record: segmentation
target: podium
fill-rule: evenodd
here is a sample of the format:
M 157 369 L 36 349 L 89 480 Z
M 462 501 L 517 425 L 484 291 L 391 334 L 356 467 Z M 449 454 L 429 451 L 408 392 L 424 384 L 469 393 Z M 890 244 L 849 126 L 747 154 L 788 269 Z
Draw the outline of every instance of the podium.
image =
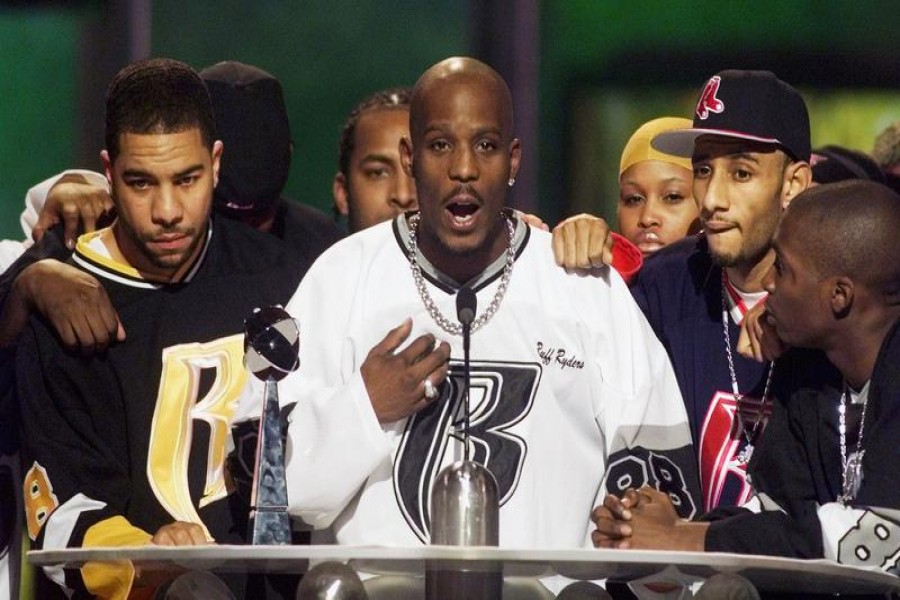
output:
M 502 564 L 505 577 L 543 578 L 559 575 L 578 580 L 614 579 L 618 581 L 628 581 L 657 573 L 672 565 L 685 574 L 706 578 L 718 573 L 735 573 L 744 576 L 764 591 L 833 594 L 900 594 L 900 578 L 880 571 L 870 571 L 825 560 L 810 560 L 718 553 L 591 549 L 556 550 L 485 547 L 429 546 L 404 548 L 369 546 L 254 546 L 211 545 L 205 546 L 170 547 L 154 546 L 30 551 L 27 558 L 36 566 L 60 566 L 66 568 L 78 568 L 88 561 L 113 561 L 130 560 L 146 571 L 169 571 L 198 570 L 218 572 L 304 573 L 312 562 L 343 561 L 359 571 L 376 575 L 424 576 L 426 565 L 452 566 L 482 561 Z

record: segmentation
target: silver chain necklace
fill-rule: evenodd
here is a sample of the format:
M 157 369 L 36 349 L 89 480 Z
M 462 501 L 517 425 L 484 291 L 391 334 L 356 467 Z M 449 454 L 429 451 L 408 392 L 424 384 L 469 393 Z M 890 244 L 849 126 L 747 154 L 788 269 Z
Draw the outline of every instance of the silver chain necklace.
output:
M 769 363 L 764 390 L 756 418 L 752 420 L 752 427 L 748 425 L 745 414 L 749 412 L 744 396 L 739 390 L 731 347 L 731 342 L 728 324 L 729 312 L 726 298 L 728 293 L 726 280 L 727 276 L 723 268 L 722 275 L 722 322 L 727 360 L 734 398 L 736 403 L 736 417 L 740 420 L 741 428 L 746 441 L 746 445 L 737 456 L 737 460 L 742 464 L 748 464 L 752 455 L 757 435 L 760 427 L 765 419 L 765 408 L 768 397 L 774 370 L 774 360 Z
M 441 329 L 452 335 L 461 335 L 462 327 L 460 323 L 446 318 L 440 311 L 428 292 L 418 259 L 417 230 L 421 214 L 414 214 L 408 220 L 410 247 L 409 259 L 411 271 L 420 297 L 427 311 Z M 471 325 L 471 332 L 474 333 L 487 323 L 497 311 L 508 287 L 515 260 L 515 251 L 513 242 L 515 231 L 515 227 L 511 219 L 500 212 L 501 218 L 505 219 L 509 239 L 506 254 L 505 266 L 497 289 L 491 301 L 485 311 L 474 320 Z
M 864 454 L 863 443 L 864 428 L 868 398 L 868 393 L 863 398 L 863 405 L 855 454 L 848 459 L 847 455 L 846 432 L 846 415 L 849 393 L 848 387 L 845 382 L 838 411 L 839 419 L 840 450 L 842 465 L 842 490 L 836 501 L 845 506 L 854 499 L 862 483 L 862 462 Z

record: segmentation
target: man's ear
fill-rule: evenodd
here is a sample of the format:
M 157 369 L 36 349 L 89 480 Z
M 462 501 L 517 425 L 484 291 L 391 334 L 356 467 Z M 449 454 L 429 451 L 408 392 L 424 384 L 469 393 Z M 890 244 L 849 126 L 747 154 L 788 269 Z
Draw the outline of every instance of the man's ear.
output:
M 221 159 L 224 148 L 224 143 L 220 140 L 215 140 L 212 151 L 212 165 L 214 188 L 218 184 Z
M 510 163 L 511 167 L 510 172 L 510 179 L 515 180 L 520 167 L 521 153 L 521 147 L 519 139 L 515 137 L 510 144 L 509 150 L 510 154 Z
M 832 312 L 836 318 L 840 319 L 846 316 L 852 307 L 855 294 L 855 286 L 853 281 L 849 278 L 845 276 L 839 276 L 834 278 L 831 288 L 830 300 Z
M 334 177 L 332 187 L 334 209 L 339 214 L 346 217 L 349 213 L 349 193 L 348 193 L 346 177 L 342 172 L 338 172 Z
M 110 189 L 113 189 L 113 165 L 108 152 L 105 148 L 100 154 L 101 160 L 106 178 L 109 185 Z
M 786 168 L 784 174 L 782 193 L 782 209 L 786 209 L 791 200 L 809 187 L 812 181 L 811 169 L 809 164 L 804 161 L 797 161 L 789 164 Z
M 413 165 L 413 149 L 411 140 L 406 136 L 402 136 L 399 142 L 399 151 L 402 168 L 407 175 L 415 180 L 415 173 Z

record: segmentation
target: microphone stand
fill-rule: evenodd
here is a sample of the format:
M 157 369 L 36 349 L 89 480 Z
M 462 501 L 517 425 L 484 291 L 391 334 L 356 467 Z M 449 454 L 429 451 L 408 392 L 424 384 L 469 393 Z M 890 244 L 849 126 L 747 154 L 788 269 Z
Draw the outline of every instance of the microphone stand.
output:
M 432 545 L 470 546 L 497 546 L 499 539 L 499 517 L 498 494 L 496 480 L 487 468 L 470 459 L 470 348 L 471 326 L 475 316 L 476 295 L 469 287 L 462 287 L 457 294 L 457 314 L 462 327 L 464 362 L 464 460 L 453 463 L 440 471 L 432 486 L 430 530 Z M 495 562 L 477 562 L 429 561 L 426 566 L 426 600 L 492 600 L 502 597 L 502 568 Z

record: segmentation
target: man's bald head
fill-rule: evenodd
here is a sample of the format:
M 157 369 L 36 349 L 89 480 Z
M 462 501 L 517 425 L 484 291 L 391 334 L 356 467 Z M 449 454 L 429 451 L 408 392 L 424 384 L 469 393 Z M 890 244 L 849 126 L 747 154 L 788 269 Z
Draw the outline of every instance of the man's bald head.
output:
M 437 269 L 460 283 L 470 280 L 503 254 L 509 244 L 505 229 L 508 221 L 503 214 L 507 193 L 517 174 L 521 156 L 520 142 L 513 136 L 512 102 L 509 89 L 501 77 L 485 64 L 471 58 L 452 58 L 443 61 L 427 70 L 418 80 L 413 90 L 410 108 L 410 137 L 401 139 L 400 153 L 404 171 L 415 179 L 420 213 L 417 241 L 422 252 Z
M 900 245 L 900 196 L 885 186 L 871 181 L 850 180 L 837 183 L 822 185 L 805 191 L 793 200 L 783 217 L 778 236 L 780 240 L 790 240 L 791 245 L 807 258 L 820 279 L 835 275 L 846 276 L 881 295 L 891 304 L 900 300 L 900 261 L 896 260 L 896 250 Z
M 502 127 L 507 137 L 511 139 L 513 130 L 513 109 L 511 93 L 505 81 L 493 68 L 478 60 L 466 57 L 451 57 L 440 62 L 429 68 L 417 81 L 413 90 L 410 111 L 410 126 L 412 141 L 420 139 L 425 126 L 424 115 L 429 96 L 444 89 L 451 84 L 476 84 L 490 90 L 497 101 Z

